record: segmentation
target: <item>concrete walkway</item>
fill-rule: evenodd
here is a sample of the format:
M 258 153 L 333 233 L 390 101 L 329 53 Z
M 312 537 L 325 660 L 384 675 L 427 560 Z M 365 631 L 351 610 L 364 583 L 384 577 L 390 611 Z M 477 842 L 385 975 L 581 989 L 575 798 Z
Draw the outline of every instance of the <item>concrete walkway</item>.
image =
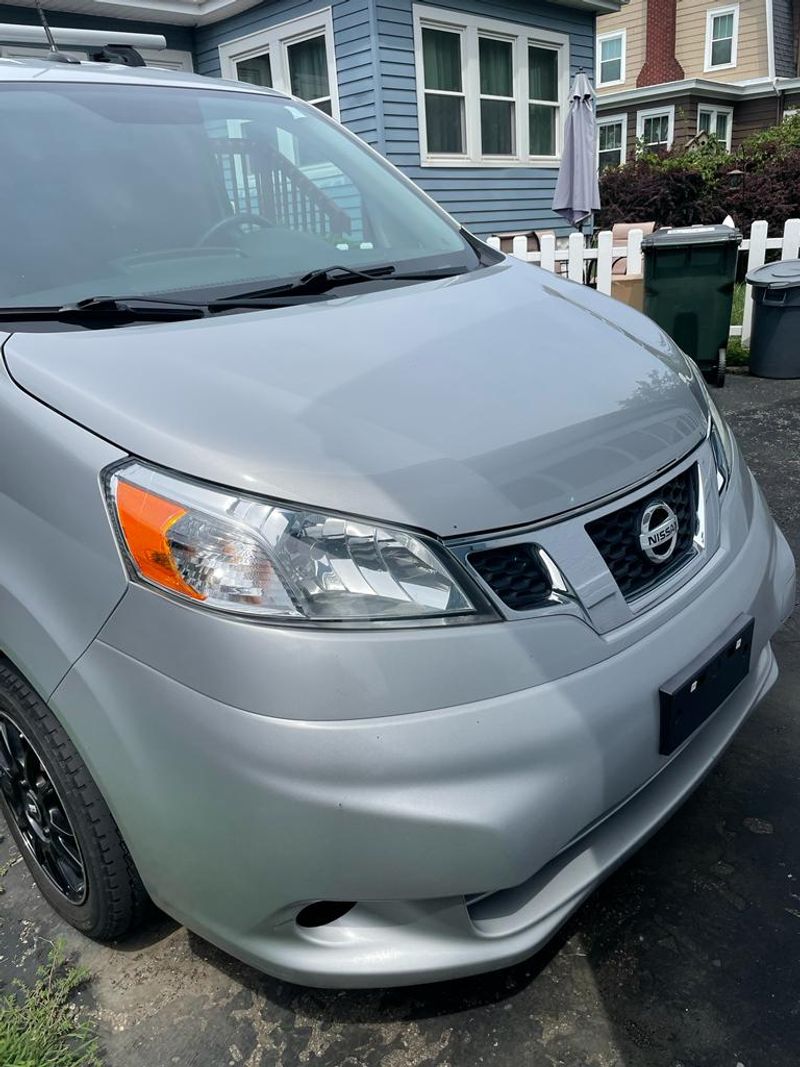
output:
M 501 1067 L 797 1067 L 800 1057 L 800 627 L 795 618 L 775 641 L 782 672 L 780 681 L 710 777 L 667 826 L 588 901 L 544 953 L 510 970 L 466 981 L 408 990 L 345 993 L 306 991 L 268 978 L 231 959 L 165 919 L 137 941 L 109 949 L 89 943 L 58 922 L 33 888 L 24 866 L 17 862 L 0 881 L 0 980 L 30 976 L 55 936 L 65 935 L 73 952 L 96 975 L 82 1000 L 96 1017 L 110 1067 L 167 1067 L 173 1065 L 272 1067 L 473 1067 L 483 1064 Z M 800 382 L 775 383 L 733 375 L 718 396 L 781 524 L 800 557 Z M 0 865 L 16 857 L 7 836 L 0 846 Z

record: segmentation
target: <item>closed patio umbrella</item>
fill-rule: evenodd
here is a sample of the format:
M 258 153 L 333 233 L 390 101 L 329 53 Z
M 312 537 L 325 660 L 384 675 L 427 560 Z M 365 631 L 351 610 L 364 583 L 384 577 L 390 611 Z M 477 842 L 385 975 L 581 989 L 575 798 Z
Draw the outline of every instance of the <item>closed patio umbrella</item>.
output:
M 594 93 L 586 75 L 582 72 L 577 74 L 573 83 L 570 106 L 565 125 L 562 159 L 554 195 L 553 210 L 569 221 L 572 225 L 577 226 L 600 207 L 596 150 L 596 125 L 593 100 Z

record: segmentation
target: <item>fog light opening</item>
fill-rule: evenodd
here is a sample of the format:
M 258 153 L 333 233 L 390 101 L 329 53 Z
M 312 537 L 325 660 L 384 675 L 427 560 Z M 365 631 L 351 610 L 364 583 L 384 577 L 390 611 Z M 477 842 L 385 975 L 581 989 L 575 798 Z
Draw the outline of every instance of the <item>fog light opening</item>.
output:
M 304 907 L 296 917 L 297 925 L 304 928 L 318 928 L 329 924 L 344 916 L 355 906 L 355 902 L 327 901 L 318 901 Z

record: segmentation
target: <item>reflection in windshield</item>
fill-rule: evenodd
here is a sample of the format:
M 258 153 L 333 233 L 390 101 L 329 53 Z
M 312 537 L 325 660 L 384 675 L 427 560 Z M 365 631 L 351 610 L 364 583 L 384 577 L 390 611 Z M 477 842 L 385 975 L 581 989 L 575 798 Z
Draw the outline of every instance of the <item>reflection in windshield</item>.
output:
M 4 147 L 0 181 L 3 251 L 0 261 L 0 305 L 58 305 L 91 295 L 120 296 L 171 294 L 182 299 L 212 299 L 234 291 L 285 282 L 336 263 L 360 271 L 391 262 L 401 272 L 475 268 L 478 258 L 455 227 L 394 172 L 311 107 L 264 94 L 208 89 L 114 85 L 9 83 L 0 87 L 0 140 Z

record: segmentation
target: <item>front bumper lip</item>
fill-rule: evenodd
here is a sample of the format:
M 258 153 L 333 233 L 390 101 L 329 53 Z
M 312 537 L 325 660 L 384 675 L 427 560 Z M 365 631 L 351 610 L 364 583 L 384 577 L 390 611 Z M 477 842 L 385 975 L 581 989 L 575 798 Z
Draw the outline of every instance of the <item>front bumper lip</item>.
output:
M 660 607 L 661 624 L 605 660 L 546 684 L 481 700 L 379 718 L 357 717 L 326 721 L 279 719 L 234 708 L 189 688 L 98 638 L 66 677 L 51 699 L 115 815 L 146 885 L 163 909 L 231 953 L 273 974 L 315 986 L 370 986 L 430 981 L 497 968 L 529 954 L 546 939 L 597 883 L 669 815 L 706 772 L 777 675 L 769 643 L 792 599 L 794 566 L 789 549 L 758 498 L 729 566 L 670 615 Z M 658 683 L 676 674 L 743 613 L 756 618 L 751 674 L 673 758 L 658 757 Z M 312 900 L 355 900 L 359 904 L 339 921 L 315 931 L 301 930 L 293 920 L 300 907 Z M 498 627 L 513 641 L 516 623 Z M 362 668 L 357 655 L 348 664 L 355 674 Z M 463 898 L 479 894 L 484 898 L 466 906 Z

